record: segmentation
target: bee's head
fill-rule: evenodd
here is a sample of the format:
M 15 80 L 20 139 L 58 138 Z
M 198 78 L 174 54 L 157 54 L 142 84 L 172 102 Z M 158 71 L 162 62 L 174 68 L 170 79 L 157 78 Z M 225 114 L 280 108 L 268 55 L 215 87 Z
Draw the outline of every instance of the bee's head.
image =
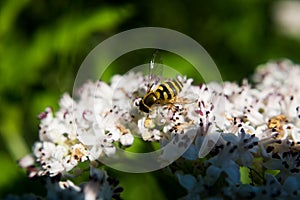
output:
M 144 102 L 142 98 L 139 103 L 139 109 L 144 112 L 147 113 L 151 112 L 150 111 L 150 109 Z

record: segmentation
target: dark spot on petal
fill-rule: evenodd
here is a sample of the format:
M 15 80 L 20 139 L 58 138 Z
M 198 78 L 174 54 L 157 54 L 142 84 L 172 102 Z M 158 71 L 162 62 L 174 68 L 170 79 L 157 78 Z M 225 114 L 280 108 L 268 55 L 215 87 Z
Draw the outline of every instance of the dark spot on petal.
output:
M 274 150 L 274 147 L 272 146 L 268 146 L 266 149 L 267 153 L 269 153 Z

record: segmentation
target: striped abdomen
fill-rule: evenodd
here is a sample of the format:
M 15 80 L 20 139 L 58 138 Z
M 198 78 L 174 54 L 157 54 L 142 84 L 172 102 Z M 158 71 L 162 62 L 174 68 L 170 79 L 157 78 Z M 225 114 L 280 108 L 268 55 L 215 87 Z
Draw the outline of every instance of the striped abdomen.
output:
M 164 101 L 166 104 L 168 100 L 172 99 L 181 92 L 183 86 L 182 83 L 176 80 L 172 81 L 167 81 L 159 85 L 154 91 L 154 92 L 156 96 L 159 101 L 159 103 L 164 104 Z

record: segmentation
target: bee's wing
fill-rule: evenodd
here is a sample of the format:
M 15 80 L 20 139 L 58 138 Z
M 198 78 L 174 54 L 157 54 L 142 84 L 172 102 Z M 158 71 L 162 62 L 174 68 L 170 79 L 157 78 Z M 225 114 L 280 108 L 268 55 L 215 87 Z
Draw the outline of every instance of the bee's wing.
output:
M 198 155 L 199 158 L 203 158 L 204 157 L 213 149 L 219 138 L 221 134 L 220 132 L 212 132 L 208 134 L 204 137 L 204 138 L 200 149 Z
M 163 66 L 161 58 L 159 54 L 159 50 L 156 50 L 153 54 L 152 59 L 151 59 L 149 64 L 148 81 L 148 87 L 150 90 L 152 86 L 155 86 L 162 81 L 163 73 Z

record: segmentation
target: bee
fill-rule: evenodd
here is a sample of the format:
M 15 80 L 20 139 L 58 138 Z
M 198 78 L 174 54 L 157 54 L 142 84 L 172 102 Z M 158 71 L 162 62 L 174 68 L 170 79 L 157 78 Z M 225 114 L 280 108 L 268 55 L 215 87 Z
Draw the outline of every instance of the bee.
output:
M 141 100 L 139 103 L 139 109 L 144 112 L 146 113 L 150 113 L 151 109 L 152 106 L 156 104 L 165 105 L 174 103 L 176 96 L 182 91 L 183 85 L 179 80 L 169 80 L 162 83 L 161 83 L 157 86 L 153 90 L 151 89 L 154 84 L 153 84 L 149 87 L 148 91 L 144 97 L 143 96 Z M 153 79 L 153 75 L 156 53 L 155 55 L 154 53 L 153 58 L 150 62 L 149 71 L 149 79 Z
M 172 81 L 164 81 L 166 82 L 160 84 L 153 90 L 149 90 L 145 96 L 141 99 L 139 106 L 140 110 L 146 113 L 150 113 L 151 107 L 155 104 L 165 105 L 171 103 L 175 98 L 181 91 L 183 87 L 183 85 L 180 81 L 176 80 Z

